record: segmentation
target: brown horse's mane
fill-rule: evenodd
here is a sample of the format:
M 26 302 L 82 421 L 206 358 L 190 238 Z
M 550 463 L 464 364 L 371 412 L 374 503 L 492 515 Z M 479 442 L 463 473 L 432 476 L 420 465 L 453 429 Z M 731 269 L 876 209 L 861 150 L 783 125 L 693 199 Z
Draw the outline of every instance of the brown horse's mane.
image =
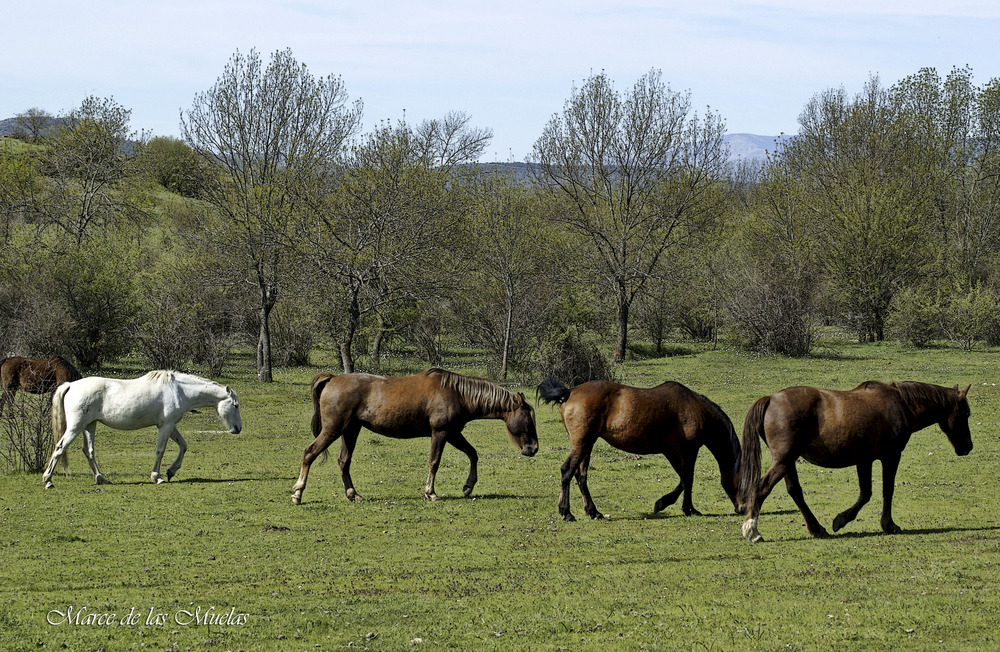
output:
M 512 393 L 493 382 L 482 378 L 466 376 L 439 368 L 432 368 L 422 373 L 428 376 L 437 376 L 442 387 L 454 390 L 462 396 L 468 403 L 471 410 L 484 412 L 511 411 L 517 406 Z
M 919 412 L 915 408 L 929 404 L 936 405 L 945 405 L 953 400 L 949 388 L 917 381 L 902 381 L 887 383 L 876 381 L 867 381 L 860 384 L 856 389 L 871 389 L 884 388 L 896 390 L 906 407 L 912 412 Z

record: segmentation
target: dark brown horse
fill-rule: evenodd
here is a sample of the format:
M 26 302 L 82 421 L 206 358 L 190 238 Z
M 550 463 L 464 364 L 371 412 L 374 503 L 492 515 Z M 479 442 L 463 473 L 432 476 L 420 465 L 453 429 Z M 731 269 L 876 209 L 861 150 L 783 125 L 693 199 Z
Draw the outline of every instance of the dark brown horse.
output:
M 72 364 L 63 358 L 57 356 L 44 359 L 34 359 L 22 357 L 10 357 L 0 360 L 0 407 L 0 415 L 2 413 L 5 403 L 12 400 L 18 389 L 22 389 L 30 393 L 37 394 L 52 393 L 60 384 L 80 379 L 82 375 Z
M 880 459 L 883 472 L 883 509 L 880 525 L 885 533 L 897 533 L 902 531 L 892 518 L 892 501 L 895 477 L 902 452 L 914 432 L 937 423 L 948 437 L 958 455 L 967 455 L 973 448 L 968 422 L 970 411 L 966 398 L 969 387 L 962 390 L 917 382 L 883 383 L 870 380 L 849 391 L 838 391 L 809 387 L 791 387 L 757 400 L 747 414 L 743 432 L 743 456 L 741 465 L 740 498 L 748 516 L 742 527 L 743 536 L 753 542 L 763 540 L 757 529 L 757 520 L 762 504 L 777 482 L 784 476 L 788 492 L 803 515 L 809 534 L 823 538 L 827 533 L 805 503 L 795 464 L 799 456 L 820 467 L 835 468 L 857 466 L 861 495 L 853 506 L 837 515 L 832 525 L 835 533 L 855 518 L 862 507 L 870 500 L 873 462 Z M 769 449 L 772 460 L 770 467 L 761 479 L 760 440 L 764 440 Z
M 569 487 L 572 477 L 576 478 L 584 500 L 586 514 L 594 519 L 605 518 L 597 509 L 587 487 L 587 475 L 592 449 L 598 439 L 602 438 L 614 447 L 633 454 L 664 454 L 680 477 L 678 486 L 655 502 L 654 513 L 672 505 L 683 492 L 682 510 L 685 515 L 700 514 L 693 506 L 691 497 L 693 474 L 698 451 L 703 444 L 717 457 L 723 489 L 737 508 L 737 471 L 741 454 L 740 444 L 730 419 L 715 403 L 677 382 L 667 382 L 647 390 L 605 381 L 591 381 L 569 389 L 549 377 L 537 389 L 542 402 L 560 404 L 560 412 L 571 443 L 571 452 L 562 467 L 559 513 L 568 521 L 575 520 L 569 508 Z
M 338 459 L 347 498 L 352 501 L 358 499 L 350 474 L 351 457 L 362 427 L 382 435 L 397 438 L 431 437 L 431 446 L 428 475 L 423 494 L 430 500 L 438 500 L 433 486 L 444 446 L 447 442 L 470 457 L 470 471 L 463 488 L 466 498 L 470 495 L 477 480 L 478 452 L 461 434 L 467 422 L 478 419 L 500 419 L 505 422 L 511 442 L 526 456 L 534 456 L 538 448 L 534 411 L 522 394 L 514 394 L 487 380 L 465 376 L 439 369 L 431 369 L 416 375 L 405 377 L 386 377 L 362 373 L 351 373 L 337 376 L 327 373 L 316 374 L 312 382 L 313 404 L 312 430 L 315 440 L 305 449 L 300 475 L 293 488 L 292 503 L 300 504 L 311 463 L 335 441 L 343 437 Z

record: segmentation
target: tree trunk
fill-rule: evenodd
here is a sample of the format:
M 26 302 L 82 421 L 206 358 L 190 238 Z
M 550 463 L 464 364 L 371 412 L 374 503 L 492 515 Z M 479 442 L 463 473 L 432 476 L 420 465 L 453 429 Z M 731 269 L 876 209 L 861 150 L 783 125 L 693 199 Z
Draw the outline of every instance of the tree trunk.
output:
M 370 355 L 373 367 L 377 369 L 380 365 L 381 350 L 385 335 L 386 325 L 384 316 L 378 312 L 378 321 L 375 333 L 373 337 L 370 349 Z
M 262 300 L 260 311 L 260 329 L 257 352 L 257 358 L 258 380 L 261 382 L 273 382 L 272 370 L 271 337 L 269 325 L 269 316 L 274 304 L 273 300 Z M 265 295 L 270 293 L 264 292 Z
M 620 363 L 625 361 L 628 336 L 628 325 L 630 306 L 630 302 L 626 288 L 620 286 L 618 301 L 618 329 L 617 338 L 614 355 L 614 361 Z
M 506 380 L 508 373 L 508 362 L 512 324 L 513 302 L 508 296 L 506 321 L 505 326 L 501 370 L 500 369 L 501 380 Z
M 353 338 L 356 332 L 360 322 L 360 312 L 357 294 L 355 291 L 352 295 L 350 304 L 347 313 L 348 320 L 344 332 L 342 340 L 339 345 L 339 350 L 341 357 L 341 361 L 344 373 L 352 373 L 356 370 L 352 350 Z

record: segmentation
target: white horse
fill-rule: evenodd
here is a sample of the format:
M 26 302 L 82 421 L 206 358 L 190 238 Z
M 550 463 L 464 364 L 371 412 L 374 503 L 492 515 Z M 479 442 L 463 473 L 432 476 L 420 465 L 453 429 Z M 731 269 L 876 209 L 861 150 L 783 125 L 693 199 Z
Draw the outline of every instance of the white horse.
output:
M 158 429 L 156 453 L 151 478 L 157 484 L 165 482 L 159 472 L 168 437 L 179 445 L 178 457 L 167 470 L 167 480 L 171 479 L 180 467 L 188 445 L 175 426 L 185 414 L 192 409 L 215 406 L 220 418 L 231 433 L 237 434 L 243 429 L 237 395 L 231 388 L 190 374 L 161 370 L 150 372 L 140 378 L 125 380 L 96 377 L 87 377 L 60 386 L 53 395 L 52 420 L 55 448 L 42 478 L 46 488 L 54 487 L 51 479 L 56 465 L 61 458 L 66 465 L 65 454 L 72 441 L 82 432 L 84 436 L 84 450 L 97 484 L 110 484 L 99 471 L 94 454 L 94 441 L 97 421 L 118 430 L 132 430 L 155 425 Z

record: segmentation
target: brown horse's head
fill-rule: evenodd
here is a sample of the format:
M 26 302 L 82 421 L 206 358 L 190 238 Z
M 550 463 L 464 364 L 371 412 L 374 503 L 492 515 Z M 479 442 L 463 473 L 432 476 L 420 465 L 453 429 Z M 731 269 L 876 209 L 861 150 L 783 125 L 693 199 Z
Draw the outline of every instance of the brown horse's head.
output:
M 538 449 L 538 442 L 535 423 L 535 415 L 533 407 L 528 403 L 523 393 L 519 393 L 514 396 L 515 408 L 504 415 L 504 419 L 510 439 L 515 446 L 521 449 L 522 454 L 526 456 L 534 456 Z
M 957 393 L 957 397 L 950 409 L 945 412 L 942 420 L 939 425 L 954 447 L 956 454 L 963 456 L 969 454 L 973 447 L 968 421 L 971 412 L 967 400 L 967 394 L 971 385 L 960 391 L 956 384 L 952 390 Z

